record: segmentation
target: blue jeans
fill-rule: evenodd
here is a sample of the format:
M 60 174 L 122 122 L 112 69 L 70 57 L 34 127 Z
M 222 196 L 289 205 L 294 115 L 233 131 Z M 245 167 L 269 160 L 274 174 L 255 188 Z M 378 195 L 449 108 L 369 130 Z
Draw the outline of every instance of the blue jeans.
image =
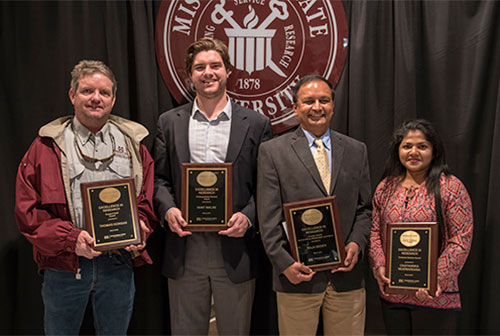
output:
M 96 335 L 126 335 L 132 312 L 135 290 L 133 267 L 130 253 L 120 250 L 121 254 L 111 253 L 104 253 L 100 256 L 93 259 L 79 258 L 81 279 L 77 279 L 77 275 L 73 272 L 50 269 L 45 270 L 42 291 L 45 311 L 44 316 L 44 329 L 46 335 L 78 335 L 90 296 L 93 308 L 94 324 Z

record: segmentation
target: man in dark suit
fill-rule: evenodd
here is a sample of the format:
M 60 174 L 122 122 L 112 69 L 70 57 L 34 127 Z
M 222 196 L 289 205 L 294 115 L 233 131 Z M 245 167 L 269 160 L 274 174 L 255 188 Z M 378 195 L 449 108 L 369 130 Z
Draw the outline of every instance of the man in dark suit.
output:
M 330 122 L 333 115 L 334 95 L 331 84 L 324 78 L 318 75 L 311 75 L 303 78 L 297 83 L 293 94 L 295 115 L 300 119 L 300 125 L 295 132 L 289 133 L 262 144 L 259 151 L 257 199 L 259 220 L 263 243 L 273 267 L 273 288 L 277 293 L 279 334 L 295 334 L 316 335 L 319 313 L 321 309 L 325 335 L 363 334 L 365 315 L 365 293 L 362 273 L 358 261 L 366 245 L 371 223 L 371 189 L 366 146 L 360 142 L 329 129 Z M 314 272 L 311 268 L 294 260 L 290 253 L 289 244 L 283 224 L 284 220 L 283 203 L 293 202 L 325 197 L 336 194 L 347 254 L 345 265 L 333 271 Z
M 269 119 L 264 116 L 236 104 L 229 99 L 226 92 L 227 72 L 230 64 L 227 48 L 222 42 L 208 38 L 202 38 L 187 49 L 186 69 L 196 91 L 195 101 L 162 114 L 159 119 L 153 155 L 155 160 L 155 189 L 154 202 L 159 216 L 167 222 L 163 273 L 168 279 L 172 334 L 208 334 L 211 296 L 213 295 L 218 332 L 222 334 L 249 334 L 251 311 L 255 288 L 254 239 L 257 223 L 255 199 L 258 149 L 261 142 L 272 137 L 272 132 Z M 228 162 L 233 164 L 233 214 L 228 223 L 228 229 L 217 232 L 190 232 L 185 230 L 186 222 L 181 213 L 181 163 L 195 163 Z

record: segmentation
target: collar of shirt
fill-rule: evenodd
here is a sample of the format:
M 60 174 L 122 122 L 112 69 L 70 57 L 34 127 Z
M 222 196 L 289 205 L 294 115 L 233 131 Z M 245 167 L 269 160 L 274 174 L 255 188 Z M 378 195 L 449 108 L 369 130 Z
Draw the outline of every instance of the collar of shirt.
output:
M 330 129 L 328 129 L 320 138 L 323 142 L 323 144 L 326 150 L 329 151 L 331 150 L 331 144 Z M 311 133 L 303 128 L 302 129 L 307 139 L 309 146 L 309 148 L 315 148 L 318 146 L 313 142 L 316 138 L 316 136 Z
M 132 171 L 131 162 L 126 149 L 127 147 L 124 136 L 116 126 L 108 122 L 95 136 L 83 125 L 74 117 L 72 124 L 65 129 L 66 154 L 68 159 L 67 165 L 70 187 L 70 196 L 72 200 L 75 225 L 79 228 L 84 228 L 85 224 L 84 218 L 83 205 L 80 187 L 81 183 L 105 180 L 109 180 L 126 178 L 132 176 Z M 81 151 L 88 155 L 92 156 L 95 147 L 95 138 L 101 139 L 97 145 L 101 151 L 106 146 L 106 151 L 102 155 L 106 152 L 108 156 L 112 153 L 111 145 L 111 135 L 115 139 L 116 153 L 110 161 L 91 163 L 81 159 L 76 146 L 75 140 L 84 144 L 83 145 L 77 144 L 81 147 Z
M 72 129 L 75 135 L 78 139 L 80 143 L 84 146 L 91 140 L 95 137 L 99 137 L 102 142 L 107 146 L 111 140 L 110 137 L 110 132 L 109 121 L 104 125 L 101 130 L 96 133 L 95 135 L 89 130 L 74 116 L 72 124 L 73 123 Z
M 227 103 L 223 109 L 216 118 L 212 120 L 208 120 L 208 119 L 204 113 L 202 113 L 197 104 L 197 100 L 195 98 L 194 100 L 192 109 L 191 114 L 192 119 L 194 119 L 200 121 L 208 121 L 208 122 L 212 121 L 231 120 L 232 114 L 232 110 L 231 101 L 229 97 L 227 97 Z

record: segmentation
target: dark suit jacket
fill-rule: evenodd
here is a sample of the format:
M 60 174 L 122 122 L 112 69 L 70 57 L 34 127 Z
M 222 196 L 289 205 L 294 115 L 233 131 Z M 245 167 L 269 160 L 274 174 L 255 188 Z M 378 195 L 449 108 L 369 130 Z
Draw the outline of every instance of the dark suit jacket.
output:
M 232 102 L 232 116 L 230 136 L 225 162 L 233 162 L 233 212 L 241 212 L 247 216 L 253 225 L 242 238 L 230 238 L 226 236 L 221 236 L 221 243 L 224 262 L 228 276 L 232 282 L 239 283 L 255 278 L 254 252 L 254 235 L 258 225 L 255 201 L 258 148 L 261 142 L 272 137 L 272 130 L 268 118 L 256 112 L 243 107 Z M 181 163 L 190 163 L 190 155 L 188 137 L 188 127 L 193 103 L 190 103 L 166 112 L 160 116 L 157 124 L 158 128 L 153 150 L 153 155 L 155 162 L 155 187 L 154 204 L 159 218 L 164 219 L 167 211 L 172 207 L 181 208 Z M 163 270 L 165 276 L 175 279 L 183 275 L 186 238 L 181 238 L 166 227 L 166 235 Z
M 273 267 L 273 286 L 275 290 L 286 292 L 315 293 L 324 291 L 330 279 L 336 291 L 346 291 L 360 288 L 364 286 L 362 273 L 359 262 L 351 272 L 339 272 L 332 274 L 328 271 L 317 272 L 311 281 L 294 285 L 281 273 L 294 262 L 289 249 L 289 245 L 282 224 L 285 219 L 282 207 L 283 203 L 326 197 L 330 195 L 336 195 L 341 219 L 342 229 L 346 244 L 354 240 L 359 246 L 361 252 L 365 249 L 371 225 L 371 189 L 366 146 L 361 142 L 331 130 L 332 155 L 333 165 L 330 191 L 326 191 L 316 166 L 303 130 L 299 127 L 295 132 L 289 133 L 264 143 L 260 148 L 259 154 L 257 199 L 259 220 L 263 243 Z

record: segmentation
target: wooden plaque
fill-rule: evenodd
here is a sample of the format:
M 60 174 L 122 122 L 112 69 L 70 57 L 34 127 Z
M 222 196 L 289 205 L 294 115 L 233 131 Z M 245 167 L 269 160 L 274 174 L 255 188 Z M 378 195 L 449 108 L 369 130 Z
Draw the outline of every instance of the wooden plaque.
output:
M 305 265 L 316 271 L 334 269 L 343 266 L 346 255 L 343 235 L 335 196 L 329 197 L 289 203 L 284 203 L 284 209 L 290 244 L 291 254 L 296 261 Z
M 232 215 L 232 163 L 182 163 L 182 214 L 187 223 L 186 230 L 191 231 L 215 231 L 226 230 L 228 222 Z
M 81 184 L 81 191 L 83 202 L 83 209 L 86 225 L 86 229 L 94 239 L 94 249 L 100 251 L 104 251 L 122 248 L 131 245 L 140 244 L 142 240 L 137 212 L 137 202 L 134 181 L 133 177 L 125 179 L 121 179 L 84 183 Z
M 437 289 L 437 270 L 438 248 L 438 230 L 436 222 L 410 222 L 406 223 L 391 223 L 387 225 L 386 254 L 386 275 L 389 279 L 390 283 L 386 285 L 385 291 L 390 294 L 409 294 L 414 295 L 418 289 L 422 288 L 428 290 L 430 295 L 434 296 Z

